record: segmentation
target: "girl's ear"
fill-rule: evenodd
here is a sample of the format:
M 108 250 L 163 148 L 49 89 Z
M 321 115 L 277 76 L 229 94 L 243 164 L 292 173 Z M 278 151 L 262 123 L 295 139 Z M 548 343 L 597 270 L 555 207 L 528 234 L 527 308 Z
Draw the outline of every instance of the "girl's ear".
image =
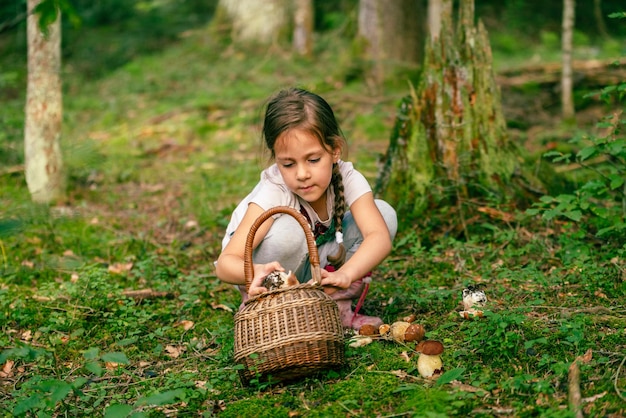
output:
M 336 163 L 337 163 L 341 156 L 342 151 L 341 147 L 338 147 L 334 149 L 332 154 L 333 156 L 333 162 Z

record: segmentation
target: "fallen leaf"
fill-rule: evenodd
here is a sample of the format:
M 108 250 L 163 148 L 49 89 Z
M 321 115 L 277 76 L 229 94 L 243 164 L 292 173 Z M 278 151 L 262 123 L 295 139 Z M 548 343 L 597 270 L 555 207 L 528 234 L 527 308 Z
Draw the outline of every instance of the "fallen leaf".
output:
M 220 309 L 224 310 L 228 312 L 233 312 L 233 309 L 223 304 L 211 303 L 211 307 L 214 309 Z
M 605 396 L 608 393 L 605 391 L 603 392 L 590 397 L 584 398 L 582 400 L 583 403 L 590 403 L 595 401 Z
M 415 321 L 416 317 L 417 316 L 413 313 L 409 315 L 402 318 L 403 321 L 411 323 Z
M 177 358 L 181 355 L 184 350 L 184 348 L 179 346 L 168 345 L 164 348 L 168 356 L 172 358 Z
M 389 372 L 391 373 L 391 374 L 401 378 L 405 378 L 407 377 L 407 373 L 405 371 L 401 370 L 394 370 Z
M 13 375 L 13 371 L 14 361 L 12 360 L 7 360 L 2 367 L 0 371 L 0 378 L 1 378 L 5 379 L 10 377 Z
M 486 207 L 480 207 L 476 210 L 485 214 L 493 219 L 497 219 L 502 220 L 506 222 L 510 222 L 514 221 L 515 217 L 514 215 L 509 213 L 503 212 L 494 208 Z
M 450 382 L 451 386 L 452 386 L 466 392 L 469 392 L 474 393 L 480 391 L 484 391 L 484 389 L 463 383 L 457 380 L 454 380 Z
M 133 262 L 128 262 L 130 263 L 116 263 L 109 265 L 108 270 L 110 273 L 117 274 L 123 274 L 123 273 L 131 270 L 133 266 Z
M 219 349 L 215 348 L 209 348 L 205 350 L 204 353 L 209 356 L 214 356 L 218 354 L 219 353 Z
M 584 355 L 582 357 L 582 361 L 585 363 L 589 363 L 592 359 L 592 349 L 588 349 Z
M 410 362 L 410 359 L 406 351 L 404 351 L 400 353 L 400 357 L 407 362 Z
M 187 331 L 193 328 L 195 324 L 194 323 L 193 321 L 187 320 L 181 320 L 177 325 L 182 327 L 185 331 Z

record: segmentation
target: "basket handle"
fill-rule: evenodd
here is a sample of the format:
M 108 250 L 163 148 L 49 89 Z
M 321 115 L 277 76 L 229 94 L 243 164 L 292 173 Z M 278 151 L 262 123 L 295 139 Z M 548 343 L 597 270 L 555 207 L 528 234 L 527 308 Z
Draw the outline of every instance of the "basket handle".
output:
M 253 224 L 247 236 L 244 253 L 244 275 L 246 283 L 246 289 L 248 292 L 253 279 L 254 273 L 252 257 L 254 237 L 259 227 L 269 218 L 279 213 L 284 213 L 290 215 L 296 219 L 301 226 L 305 234 L 309 253 L 309 258 L 311 266 L 312 278 L 317 285 L 321 285 L 321 274 L 319 257 L 314 237 L 307 219 L 299 212 L 292 208 L 287 206 L 278 206 L 269 209 L 260 215 Z

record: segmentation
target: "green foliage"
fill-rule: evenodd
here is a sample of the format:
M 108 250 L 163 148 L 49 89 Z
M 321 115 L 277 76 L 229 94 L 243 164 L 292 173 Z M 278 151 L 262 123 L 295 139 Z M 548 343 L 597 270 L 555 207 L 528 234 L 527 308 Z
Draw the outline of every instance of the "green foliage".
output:
M 571 164 L 576 163 L 589 172 L 590 176 L 576 191 L 555 196 L 543 196 L 527 213 L 531 215 L 541 214 L 542 218 L 549 221 L 561 217 L 580 223 L 581 227 L 603 239 L 616 239 L 618 243 L 626 234 L 626 139 L 623 135 L 623 128 L 626 123 L 626 119 L 621 119 L 618 113 L 605 117 L 597 126 L 605 134 L 599 135 L 586 135 L 574 138 L 568 142 L 579 150 L 574 152 L 551 151 L 543 155 L 556 163 Z M 625 96 L 626 84 L 604 88 L 600 94 L 603 99 L 608 100 L 613 97 L 621 102 Z

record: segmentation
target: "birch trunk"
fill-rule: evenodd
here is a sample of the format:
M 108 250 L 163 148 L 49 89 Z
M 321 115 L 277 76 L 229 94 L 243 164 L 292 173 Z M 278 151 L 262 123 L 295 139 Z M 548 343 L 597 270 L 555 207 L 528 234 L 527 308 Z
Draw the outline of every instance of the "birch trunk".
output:
M 575 110 L 573 100 L 572 62 L 573 31 L 575 16 L 575 0 L 564 0 L 563 5 L 562 34 L 562 65 L 561 88 L 562 116 L 564 120 L 569 120 L 574 118 L 575 114 Z
M 65 193 L 65 183 L 63 173 L 63 164 L 60 143 L 62 124 L 62 96 L 60 72 L 61 62 L 61 15 L 48 27 L 48 35 L 44 36 L 39 27 L 39 16 L 31 12 L 42 0 L 28 0 L 27 40 L 28 44 L 28 69 L 27 92 L 25 111 L 25 173 L 27 185 L 33 201 L 40 203 L 50 203 L 63 197 Z
M 303 56 L 309 57 L 312 55 L 313 41 L 314 10 L 312 0 L 295 0 L 294 21 L 293 46 L 296 53 Z
M 428 0 L 428 29 L 431 39 L 436 39 L 439 35 L 441 30 L 441 26 L 442 6 L 443 8 L 442 0 Z
M 233 40 L 242 43 L 249 43 L 270 44 L 279 40 L 289 24 L 288 13 L 288 8 L 289 2 L 285 0 L 219 0 L 217 14 L 224 15 L 228 17 Z

